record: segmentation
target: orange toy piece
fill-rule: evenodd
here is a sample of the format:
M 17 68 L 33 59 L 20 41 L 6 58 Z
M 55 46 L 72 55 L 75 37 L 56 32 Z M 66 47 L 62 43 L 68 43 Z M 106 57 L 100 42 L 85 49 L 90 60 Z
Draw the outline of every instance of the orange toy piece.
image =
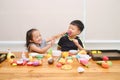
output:
M 109 64 L 105 62 L 102 62 L 102 67 L 105 68 L 109 68 Z

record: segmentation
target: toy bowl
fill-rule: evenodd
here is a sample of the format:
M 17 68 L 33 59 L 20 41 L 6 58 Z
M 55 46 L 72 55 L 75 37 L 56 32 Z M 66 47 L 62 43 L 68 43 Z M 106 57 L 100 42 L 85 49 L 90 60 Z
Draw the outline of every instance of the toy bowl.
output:
M 69 52 L 71 55 L 75 55 L 79 52 L 76 50 L 69 50 Z
M 61 51 L 59 50 L 53 50 L 52 53 L 53 56 L 61 56 Z

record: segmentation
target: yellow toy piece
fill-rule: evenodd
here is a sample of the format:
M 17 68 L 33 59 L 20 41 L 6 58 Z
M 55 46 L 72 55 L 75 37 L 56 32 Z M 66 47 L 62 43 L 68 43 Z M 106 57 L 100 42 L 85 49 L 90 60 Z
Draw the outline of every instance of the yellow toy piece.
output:
M 64 64 L 61 68 L 61 69 L 66 70 L 71 70 L 72 68 L 72 66 L 67 64 L 65 66 Z
M 72 59 L 68 59 L 67 62 L 68 63 L 70 64 L 74 62 L 73 61 Z
M 46 57 L 47 58 L 53 57 L 52 56 L 51 54 L 47 54 Z
M 7 58 L 8 60 L 16 58 L 14 54 L 10 52 L 7 54 Z
M 69 56 L 69 52 L 62 52 L 62 57 L 65 58 Z
M 59 63 L 64 64 L 66 63 L 66 60 L 63 58 L 59 58 L 61 59 L 57 62 L 61 62 Z
M 80 50 L 78 54 L 87 54 L 87 51 L 85 50 Z
M 94 54 L 101 54 L 103 52 L 99 50 L 92 50 L 91 53 Z
M 29 56 L 29 60 L 32 61 L 33 61 L 33 57 L 31 56 Z

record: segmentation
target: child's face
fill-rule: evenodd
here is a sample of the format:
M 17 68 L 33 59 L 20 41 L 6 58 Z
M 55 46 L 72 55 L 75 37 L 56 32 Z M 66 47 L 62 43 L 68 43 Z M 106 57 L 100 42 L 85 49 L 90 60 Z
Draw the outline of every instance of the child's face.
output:
M 80 35 L 80 31 L 77 26 L 73 25 L 70 24 L 69 29 L 68 27 L 69 37 L 74 37 L 78 35 L 79 33 Z
M 33 31 L 32 34 L 32 40 L 29 41 L 33 42 L 37 44 L 40 44 L 42 40 L 42 37 L 39 31 L 35 30 L 37 31 Z

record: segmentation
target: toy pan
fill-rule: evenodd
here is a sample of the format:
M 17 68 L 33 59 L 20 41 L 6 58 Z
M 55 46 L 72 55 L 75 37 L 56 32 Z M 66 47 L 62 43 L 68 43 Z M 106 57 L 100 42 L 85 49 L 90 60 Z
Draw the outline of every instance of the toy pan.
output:
M 102 60 L 102 57 L 105 56 L 109 57 L 109 60 L 120 60 L 120 50 L 91 50 L 87 53 L 90 55 L 91 55 L 93 60 Z M 102 53 L 97 53 L 93 54 L 92 51 L 98 51 Z
M 6 61 L 7 55 L 7 53 L 0 53 L 0 63 L 2 63 L 5 59 Z

